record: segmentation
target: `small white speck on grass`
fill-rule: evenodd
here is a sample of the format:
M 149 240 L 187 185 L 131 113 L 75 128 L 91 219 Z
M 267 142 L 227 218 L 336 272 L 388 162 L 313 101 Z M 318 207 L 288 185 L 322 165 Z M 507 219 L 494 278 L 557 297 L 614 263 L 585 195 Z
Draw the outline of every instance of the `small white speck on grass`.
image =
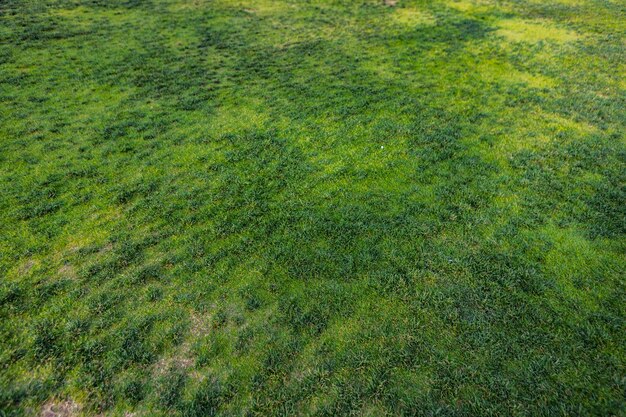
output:
M 381 149 L 384 149 L 384 146 L 381 145 Z

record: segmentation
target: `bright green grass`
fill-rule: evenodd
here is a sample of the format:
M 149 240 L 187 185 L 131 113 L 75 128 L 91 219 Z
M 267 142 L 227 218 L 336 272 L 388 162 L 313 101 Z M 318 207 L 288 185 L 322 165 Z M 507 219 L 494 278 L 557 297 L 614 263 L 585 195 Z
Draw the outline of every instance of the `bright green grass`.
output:
M 0 17 L 0 416 L 38 415 L 47 409 L 68 415 L 141 416 L 344 415 L 491 416 L 626 415 L 626 4 L 618 0 L 400 0 L 395 8 L 373 0 L 1 0 Z

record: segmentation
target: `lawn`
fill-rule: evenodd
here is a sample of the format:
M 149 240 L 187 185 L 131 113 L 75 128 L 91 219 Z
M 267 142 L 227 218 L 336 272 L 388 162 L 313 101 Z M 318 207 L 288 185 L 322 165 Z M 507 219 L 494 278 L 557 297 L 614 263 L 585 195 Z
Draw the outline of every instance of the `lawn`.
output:
M 626 416 L 626 2 L 620 0 L 400 0 L 394 5 L 377 0 L 1 0 L 0 5 L 0 416 L 182 416 Z

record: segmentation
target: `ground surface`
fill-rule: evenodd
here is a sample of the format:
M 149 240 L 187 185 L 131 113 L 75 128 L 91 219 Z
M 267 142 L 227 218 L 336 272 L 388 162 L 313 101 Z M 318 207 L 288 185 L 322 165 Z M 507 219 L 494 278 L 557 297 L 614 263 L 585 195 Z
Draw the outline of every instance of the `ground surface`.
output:
M 282 0 L 2 0 L 0 8 L 0 415 L 238 416 L 245 415 L 527 415 L 624 415 L 626 411 L 626 287 L 626 146 L 626 4 L 618 0 L 400 1 L 392 8 L 380 1 Z

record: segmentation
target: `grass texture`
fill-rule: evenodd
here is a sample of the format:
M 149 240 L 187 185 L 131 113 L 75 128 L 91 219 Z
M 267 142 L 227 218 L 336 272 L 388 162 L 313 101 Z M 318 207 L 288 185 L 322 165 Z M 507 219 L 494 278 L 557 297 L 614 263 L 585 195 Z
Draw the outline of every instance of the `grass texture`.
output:
M 123 416 L 626 416 L 626 4 L 618 0 L 400 0 L 393 8 L 375 0 L 1 0 L 0 11 L 0 416 Z

